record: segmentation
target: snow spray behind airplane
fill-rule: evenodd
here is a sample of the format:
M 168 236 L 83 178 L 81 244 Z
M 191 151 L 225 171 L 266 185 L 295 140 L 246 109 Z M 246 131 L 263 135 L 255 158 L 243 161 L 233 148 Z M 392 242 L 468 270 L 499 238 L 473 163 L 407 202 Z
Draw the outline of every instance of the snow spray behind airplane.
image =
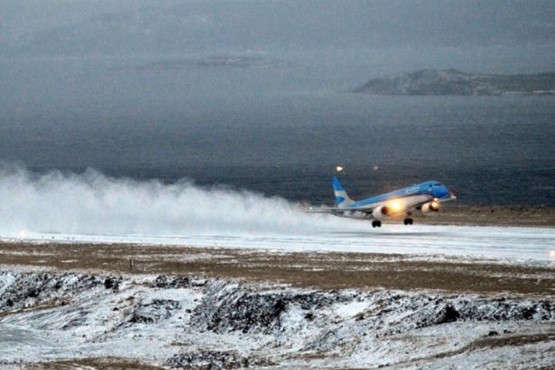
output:
M 141 181 L 123 178 L 111 178 L 91 169 L 80 174 L 52 171 L 45 174 L 36 174 L 19 167 L 1 166 L 0 174 L 0 235 L 16 236 L 25 231 L 48 233 L 108 235 L 170 235 L 211 234 L 226 235 L 263 234 L 277 234 L 282 235 L 360 229 L 365 226 L 328 216 L 305 214 L 297 205 L 278 197 L 270 197 L 244 190 L 233 190 L 222 186 L 202 187 L 195 185 L 192 181 L 184 179 L 172 184 L 165 184 L 157 180 Z

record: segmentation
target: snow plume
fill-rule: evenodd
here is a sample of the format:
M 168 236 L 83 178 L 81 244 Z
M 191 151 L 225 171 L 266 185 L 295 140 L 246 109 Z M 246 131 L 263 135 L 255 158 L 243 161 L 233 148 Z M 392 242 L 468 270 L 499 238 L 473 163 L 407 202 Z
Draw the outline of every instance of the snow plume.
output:
M 244 190 L 238 191 L 220 187 L 199 187 L 189 180 L 184 179 L 172 184 L 164 184 L 157 180 L 141 181 L 108 177 L 94 170 L 88 170 L 81 174 L 65 173 L 54 171 L 39 175 L 21 168 L 0 166 L 0 233 L 6 235 L 18 235 L 25 232 L 70 233 L 108 235 L 174 235 L 207 234 L 231 235 L 242 234 L 279 234 L 330 231 L 345 225 L 345 221 L 328 216 L 304 214 L 297 205 L 278 197 L 271 198 Z

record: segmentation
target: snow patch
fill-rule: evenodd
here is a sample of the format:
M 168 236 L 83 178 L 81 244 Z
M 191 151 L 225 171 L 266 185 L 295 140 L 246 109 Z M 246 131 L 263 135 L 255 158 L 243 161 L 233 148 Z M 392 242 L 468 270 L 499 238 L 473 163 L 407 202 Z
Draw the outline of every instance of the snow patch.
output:
M 495 298 L 472 295 L 451 295 L 381 291 L 366 292 L 350 290 L 324 291 L 241 283 L 230 280 L 200 279 L 188 276 L 114 276 L 53 272 L 18 272 L 0 271 L 0 280 L 3 292 L 0 298 L 0 362 L 2 366 L 92 357 L 117 357 L 134 359 L 149 364 L 170 367 L 205 366 L 213 368 L 238 368 L 247 366 L 318 367 L 342 368 L 384 366 L 441 368 L 446 367 L 495 368 L 493 360 L 502 354 L 517 367 L 528 365 L 528 360 L 547 368 L 555 366 L 555 304 L 547 299 Z

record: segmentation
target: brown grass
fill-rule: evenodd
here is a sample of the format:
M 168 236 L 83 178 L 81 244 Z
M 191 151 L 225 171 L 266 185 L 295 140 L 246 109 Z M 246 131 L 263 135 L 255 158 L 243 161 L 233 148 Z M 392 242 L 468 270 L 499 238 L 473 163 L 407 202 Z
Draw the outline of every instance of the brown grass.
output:
M 87 368 L 99 369 L 116 370 L 138 369 L 139 370 L 159 370 L 164 368 L 146 364 L 130 359 L 114 358 L 108 357 L 106 358 L 91 358 L 67 360 L 56 361 L 25 365 L 23 369 L 34 370 L 67 370 L 86 367 Z
M 467 205 L 455 203 L 445 204 L 439 213 L 434 213 L 429 216 L 422 216 L 419 212 L 415 212 L 415 222 L 423 224 L 462 225 L 491 226 L 510 226 L 533 227 L 555 227 L 555 207 L 545 206 L 524 206 L 520 205 L 506 206 L 499 205 L 495 206 L 487 205 Z
M 414 366 L 418 365 L 423 366 L 430 363 L 430 360 L 439 359 L 460 355 L 464 353 L 486 349 L 510 346 L 519 347 L 536 343 L 554 341 L 555 339 L 555 332 L 550 332 L 546 333 L 521 335 L 505 335 L 499 336 L 495 335 L 482 338 L 476 340 L 467 345 L 455 350 L 443 352 L 432 356 L 415 359 L 398 365 L 406 366 L 410 365 Z M 499 358 L 500 365 L 503 365 L 503 360 Z
M 422 261 L 406 255 L 358 253 L 306 253 L 302 252 L 288 253 L 276 253 L 271 251 L 189 247 L 118 244 L 61 244 L 55 243 L 41 244 L 0 242 L 0 264 L 29 266 L 66 271 L 97 271 L 119 274 L 160 274 L 191 275 L 214 278 L 232 278 L 290 284 L 295 286 L 328 289 L 372 289 L 379 288 L 409 290 L 429 289 L 455 292 L 532 294 L 553 297 L 555 293 L 555 268 L 548 266 L 529 266 L 467 261 L 455 258 L 439 261 Z

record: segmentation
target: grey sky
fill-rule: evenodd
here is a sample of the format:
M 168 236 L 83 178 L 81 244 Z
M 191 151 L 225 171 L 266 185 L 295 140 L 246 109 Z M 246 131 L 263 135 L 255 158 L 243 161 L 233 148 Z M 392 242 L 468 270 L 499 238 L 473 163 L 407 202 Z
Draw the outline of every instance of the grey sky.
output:
M 550 0 L 540 1 L 490 0 L 443 1 L 373 0 L 362 1 L 344 0 L 273 0 L 260 1 L 238 0 L 217 1 L 75 0 L 3 0 L 0 5 L 0 55 L 100 55 L 191 52 L 219 50 L 244 51 L 248 50 L 265 51 L 317 50 L 334 48 L 363 49 L 416 45 L 441 47 L 542 45 L 555 43 L 555 2 Z
M 95 115 L 125 114 L 138 111 L 165 112 L 192 104 L 213 104 L 214 99 L 241 99 L 242 104 L 263 94 L 277 94 L 313 91 L 349 91 L 361 85 L 371 78 L 428 68 L 452 68 L 481 73 L 531 73 L 555 70 L 555 1 L 479 0 L 454 1 L 448 0 L 222 0 L 166 1 L 132 0 L 4 0 L 0 2 L 0 117 L 67 114 L 91 112 Z

